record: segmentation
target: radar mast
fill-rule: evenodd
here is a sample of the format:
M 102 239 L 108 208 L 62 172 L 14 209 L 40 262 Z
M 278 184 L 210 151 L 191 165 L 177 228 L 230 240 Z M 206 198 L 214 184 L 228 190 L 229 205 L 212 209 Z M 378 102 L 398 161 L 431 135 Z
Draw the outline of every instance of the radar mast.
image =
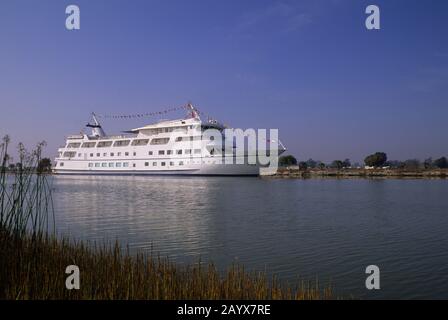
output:
M 92 136 L 97 137 L 105 137 L 106 135 L 95 114 L 95 113 L 92 112 L 92 116 L 93 124 L 89 123 L 85 126 L 92 128 Z

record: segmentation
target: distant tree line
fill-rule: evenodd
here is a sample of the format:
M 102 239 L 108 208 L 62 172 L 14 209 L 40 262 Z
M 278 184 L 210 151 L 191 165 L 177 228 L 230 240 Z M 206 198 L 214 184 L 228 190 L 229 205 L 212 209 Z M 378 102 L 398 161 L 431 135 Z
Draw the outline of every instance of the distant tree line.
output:
M 377 152 L 376 153 L 369 155 L 363 160 L 366 167 L 379 168 L 406 169 L 406 170 L 429 169 L 444 169 L 448 168 L 448 161 L 446 157 L 442 157 L 435 160 L 429 158 L 423 161 L 423 162 L 417 159 L 409 159 L 404 161 L 392 160 L 388 160 L 386 152 Z M 317 160 L 309 159 L 306 161 L 298 161 L 293 155 L 288 155 L 279 157 L 279 165 L 284 167 L 291 166 L 298 166 L 300 170 L 313 169 L 317 168 L 321 169 L 328 168 L 341 169 L 354 167 L 359 168 L 362 166 L 358 163 L 352 164 L 350 159 L 340 160 L 335 160 L 330 163 L 325 163 Z
M 50 173 L 52 164 L 50 159 L 48 158 L 44 158 L 40 159 L 35 169 L 37 173 Z M 18 162 L 19 163 L 10 163 L 0 169 L 7 171 L 13 172 L 17 172 L 22 170 L 22 163 Z
M 406 169 L 410 170 L 423 169 L 444 169 L 448 168 L 448 161 L 446 157 L 442 157 L 432 161 L 432 158 L 429 158 L 423 161 L 423 162 L 417 159 L 410 159 L 403 161 L 387 161 L 385 165 L 391 168 Z

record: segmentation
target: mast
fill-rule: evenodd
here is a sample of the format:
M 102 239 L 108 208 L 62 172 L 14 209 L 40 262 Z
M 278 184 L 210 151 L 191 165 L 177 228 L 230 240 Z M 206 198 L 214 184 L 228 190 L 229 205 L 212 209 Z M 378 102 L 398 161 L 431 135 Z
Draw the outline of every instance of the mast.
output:
M 89 123 L 85 126 L 92 128 L 92 136 L 97 137 L 102 137 L 106 136 L 105 132 L 104 132 L 100 123 L 97 118 L 94 112 L 92 112 L 92 114 L 93 124 Z
M 187 105 L 187 109 L 189 110 L 188 116 L 190 117 L 188 118 L 193 118 L 199 120 L 200 120 L 200 118 L 198 110 L 189 102 Z

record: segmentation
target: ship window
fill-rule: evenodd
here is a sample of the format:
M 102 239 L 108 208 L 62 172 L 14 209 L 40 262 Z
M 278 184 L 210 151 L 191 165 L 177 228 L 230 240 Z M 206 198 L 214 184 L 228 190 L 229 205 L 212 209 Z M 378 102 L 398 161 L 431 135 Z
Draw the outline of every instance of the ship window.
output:
M 63 156 L 66 157 L 67 157 L 71 158 L 76 156 L 76 152 L 64 152 Z
M 174 166 L 174 162 L 170 162 L 170 166 Z
M 167 150 L 167 155 L 171 155 L 172 154 L 172 150 Z
M 194 139 L 194 137 L 192 136 L 184 136 L 182 137 L 177 137 L 175 141 L 177 142 L 186 141 L 193 141 Z
M 165 151 L 163 150 L 159 150 L 158 153 L 160 155 L 164 155 L 165 153 Z
M 107 155 L 107 153 L 103 153 L 103 156 L 106 157 Z
M 93 163 L 89 163 L 88 166 L 89 167 L 93 167 Z
M 81 153 L 78 153 L 78 157 L 81 157 L 82 156 Z
M 79 148 L 81 144 L 82 143 L 69 143 L 67 146 L 67 148 Z
M 100 167 L 100 163 L 95 163 L 95 167 Z
M 136 152 L 133 152 L 133 156 L 136 156 Z
M 107 163 L 102 163 L 102 167 L 107 167 Z
M 153 151 L 149 151 L 148 154 L 149 155 L 153 155 Z
M 137 164 L 133 163 L 133 167 L 136 167 L 136 165 Z
M 116 140 L 113 146 L 116 147 L 128 146 L 130 142 L 130 140 L 118 140 L 117 142 Z
M 116 165 L 116 167 L 121 167 L 121 163 L 119 162 L 117 162 Z
M 194 152 L 196 154 L 200 154 L 201 153 L 201 149 L 195 149 Z
M 149 162 L 145 162 L 145 165 L 146 167 L 149 166 Z
M 185 154 L 191 154 L 191 149 L 186 149 L 185 152 Z
M 175 152 L 179 155 L 183 154 L 182 153 L 182 150 L 178 150 Z
M 99 157 L 100 157 L 100 153 L 97 153 L 96 156 Z
M 121 156 L 121 152 L 119 152 L 118 151 L 117 156 Z
M 105 147 L 110 147 L 112 145 L 112 141 L 100 141 L 97 146 L 98 148 Z
M 161 166 L 165 166 L 165 162 L 161 162 Z
M 60 162 L 60 165 L 61 167 L 65 165 L 64 164 L 63 162 Z
M 179 163 L 179 166 L 183 166 L 184 164 L 183 160 L 182 162 L 181 160 Z
M 185 136 L 181 137 L 177 137 L 176 139 L 176 142 L 187 141 L 191 140 L 191 137 Z
M 112 162 L 108 164 L 110 168 L 111 167 L 114 167 L 114 163 Z
M 148 144 L 149 140 L 150 139 L 136 139 L 132 141 L 131 145 L 134 146 L 143 146 Z
M 93 157 L 95 155 L 92 153 L 90 153 L 90 157 Z
M 129 156 L 129 152 L 125 152 L 125 156 Z
M 129 165 L 128 161 L 127 163 L 126 161 L 124 164 L 123 162 L 123 167 L 128 167 Z
M 95 147 L 96 143 L 97 142 L 87 142 L 83 143 L 81 147 L 84 148 L 91 148 Z
M 110 156 L 113 157 L 114 155 L 114 153 L 110 153 Z
M 153 166 L 157 166 L 157 162 L 153 162 Z
M 158 145 L 167 144 L 169 142 L 169 138 L 156 138 L 152 139 L 150 144 L 153 145 Z

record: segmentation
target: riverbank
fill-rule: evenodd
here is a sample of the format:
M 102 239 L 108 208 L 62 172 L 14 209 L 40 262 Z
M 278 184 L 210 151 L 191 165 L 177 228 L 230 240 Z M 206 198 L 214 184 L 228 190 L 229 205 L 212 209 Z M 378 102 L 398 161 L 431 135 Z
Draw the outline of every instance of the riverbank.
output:
M 242 266 L 233 265 L 222 275 L 213 264 L 198 264 L 184 266 L 180 266 L 158 256 L 147 256 L 140 254 L 133 256 L 121 251 L 118 245 L 112 246 L 103 245 L 92 248 L 82 242 L 72 243 L 64 239 L 60 240 L 46 236 L 30 237 L 16 237 L 0 231 L 0 299 L 146 299 L 150 300 L 166 299 L 170 300 L 183 299 L 248 299 L 252 300 L 275 299 L 328 299 L 332 297 L 331 288 L 319 290 L 315 284 L 302 283 L 297 286 L 289 286 L 278 282 L 275 278 L 269 280 L 264 273 L 247 272 Z M 65 285 L 66 277 L 65 270 L 68 265 L 77 265 L 80 271 L 80 289 L 68 290 Z
M 300 179 L 315 178 L 410 178 L 443 179 L 448 178 L 448 169 L 420 169 L 416 170 L 396 169 L 370 169 L 356 168 L 336 169 L 332 168 L 318 169 L 299 169 L 299 167 L 291 167 L 279 168 L 275 174 L 263 176 L 269 178 L 296 178 Z

